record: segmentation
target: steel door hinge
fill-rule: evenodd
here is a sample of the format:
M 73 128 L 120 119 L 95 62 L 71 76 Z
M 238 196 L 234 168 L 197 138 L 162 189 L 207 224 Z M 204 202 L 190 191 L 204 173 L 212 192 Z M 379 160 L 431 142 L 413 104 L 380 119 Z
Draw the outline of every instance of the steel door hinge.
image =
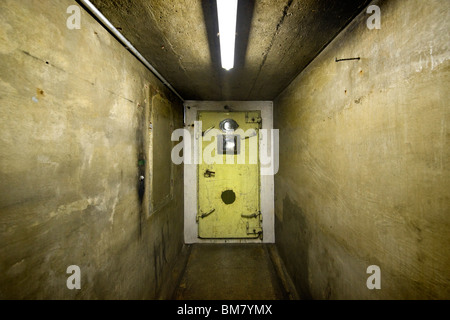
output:
M 259 237 L 262 236 L 263 231 L 261 226 L 250 226 L 248 222 L 246 226 L 247 234 L 250 235 L 254 235 Z

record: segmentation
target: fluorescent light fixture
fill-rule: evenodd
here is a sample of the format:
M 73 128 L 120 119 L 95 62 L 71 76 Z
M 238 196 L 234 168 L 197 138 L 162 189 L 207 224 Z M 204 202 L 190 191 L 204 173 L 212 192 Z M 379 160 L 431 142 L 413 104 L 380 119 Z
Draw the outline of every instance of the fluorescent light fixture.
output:
M 222 66 L 224 69 L 229 70 L 234 67 L 235 43 L 236 35 L 237 9 L 238 5 L 238 0 L 217 0 L 218 21 L 219 27 L 220 46 Z

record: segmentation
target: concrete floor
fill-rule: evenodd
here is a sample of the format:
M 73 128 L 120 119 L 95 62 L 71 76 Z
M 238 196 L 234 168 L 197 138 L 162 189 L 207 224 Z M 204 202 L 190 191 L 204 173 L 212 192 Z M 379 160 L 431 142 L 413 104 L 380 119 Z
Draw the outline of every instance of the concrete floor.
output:
M 178 300 L 285 300 L 290 298 L 289 291 L 283 283 L 283 277 L 280 273 L 273 247 L 262 244 L 196 244 L 191 246 L 190 252 L 185 269 L 175 290 L 173 299 Z

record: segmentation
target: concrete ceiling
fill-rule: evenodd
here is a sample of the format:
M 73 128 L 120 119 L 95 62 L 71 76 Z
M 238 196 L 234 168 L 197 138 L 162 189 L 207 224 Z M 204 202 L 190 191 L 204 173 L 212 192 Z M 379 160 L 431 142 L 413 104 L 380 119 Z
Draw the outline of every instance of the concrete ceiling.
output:
M 184 0 L 92 0 L 91 2 L 106 16 L 176 90 L 185 100 L 273 100 L 320 52 L 351 20 L 367 6 L 370 1 L 366 0 L 331 1 L 327 0 L 239 0 L 235 69 L 228 71 L 221 69 L 216 8 L 215 1 Z

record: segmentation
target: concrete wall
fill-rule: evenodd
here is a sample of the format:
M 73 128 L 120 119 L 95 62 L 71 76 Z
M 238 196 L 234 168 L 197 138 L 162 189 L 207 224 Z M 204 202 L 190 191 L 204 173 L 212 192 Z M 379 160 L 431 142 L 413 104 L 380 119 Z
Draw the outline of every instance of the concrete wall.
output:
M 276 236 L 278 248 L 301 296 L 316 299 L 450 299 L 450 143 L 448 130 L 450 117 L 450 62 L 450 1 L 393 0 L 373 2 L 381 8 L 381 30 L 369 30 L 365 24 L 370 15 L 363 12 L 312 62 L 274 102 L 275 128 L 280 129 L 280 172 L 275 176 Z M 366 285 L 367 269 L 371 264 L 381 267 L 381 290 L 369 290 Z M 348 58 L 361 57 L 359 61 L 334 62 L 336 58 Z
M 182 248 L 183 238 L 183 169 L 181 165 L 174 169 L 174 198 L 163 208 L 150 216 L 138 197 L 139 160 L 148 158 L 148 114 L 153 96 L 157 95 L 169 100 L 173 107 L 174 125 L 182 128 L 182 103 L 169 92 L 150 72 L 85 11 L 81 9 L 81 30 L 69 30 L 66 26 L 67 8 L 77 3 L 69 0 L 47 1 L 29 0 L 25 1 L 5 0 L 0 3 L 0 289 L 0 299 L 135 299 L 156 298 L 171 273 L 171 265 Z M 68 291 L 66 270 L 71 264 L 81 267 L 81 290 Z M 148 188 L 143 203 L 148 204 L 148 193 L 152 191 Z

